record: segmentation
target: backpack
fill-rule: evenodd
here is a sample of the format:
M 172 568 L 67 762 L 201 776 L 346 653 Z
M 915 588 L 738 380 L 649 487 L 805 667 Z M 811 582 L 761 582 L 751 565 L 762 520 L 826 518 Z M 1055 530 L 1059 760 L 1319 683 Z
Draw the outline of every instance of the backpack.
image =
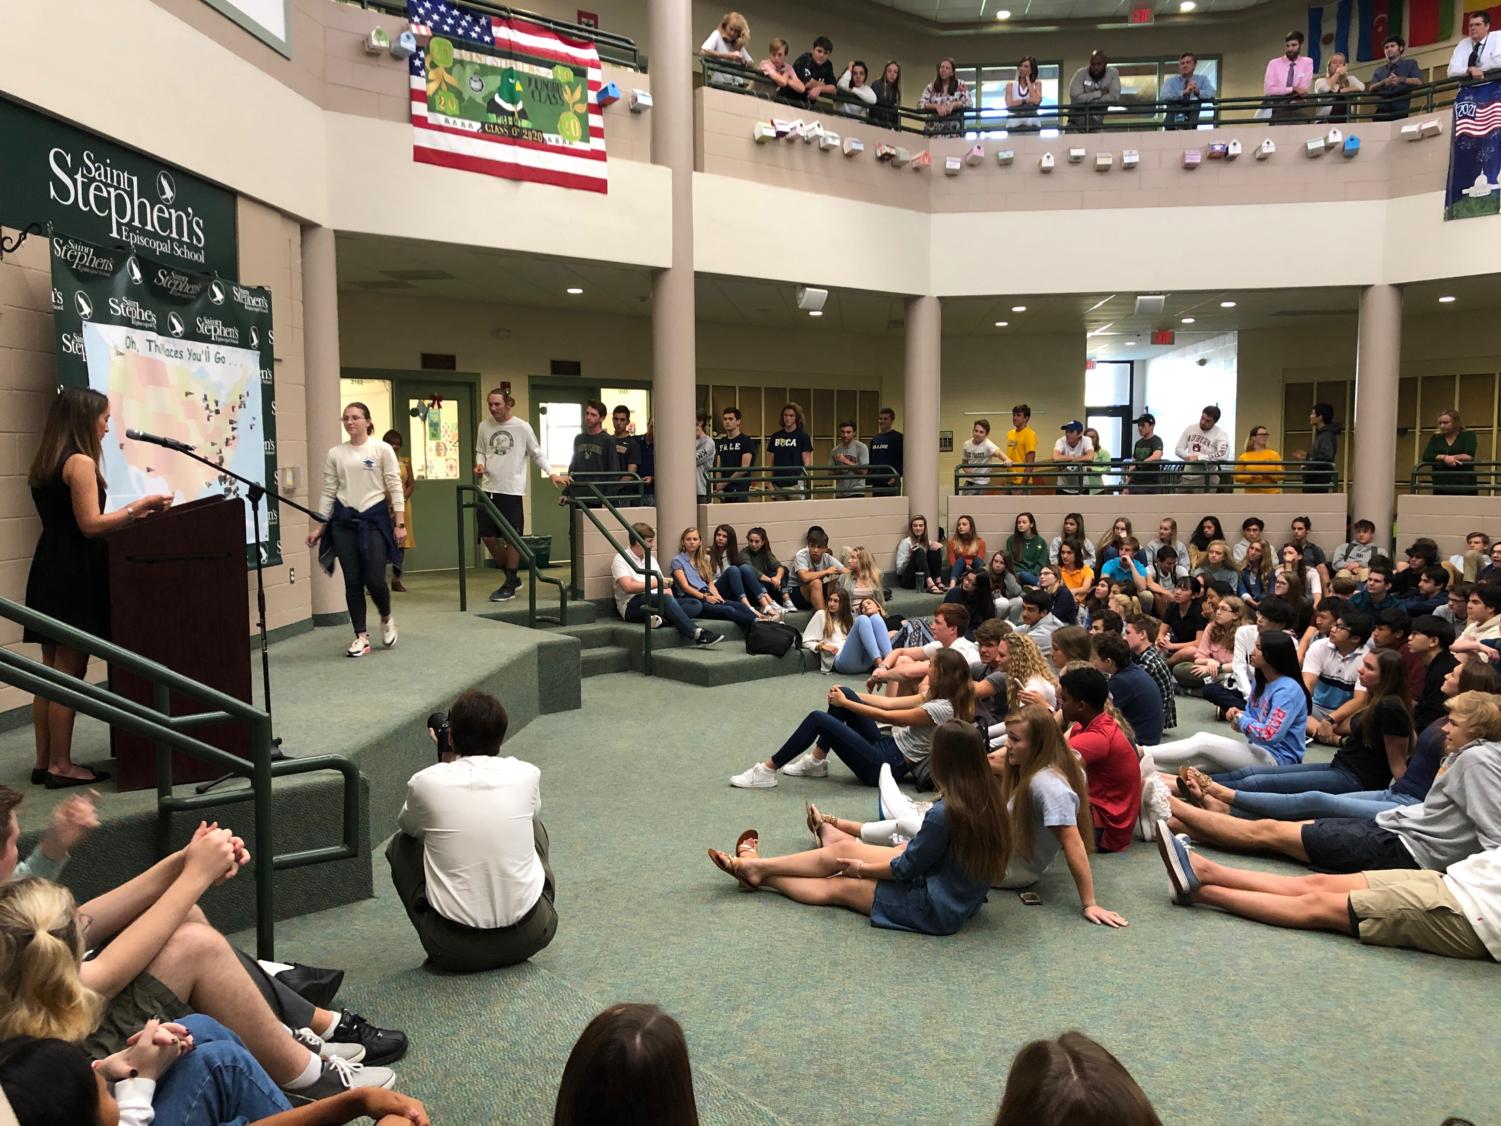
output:
M 793 627 L 780 622 L 758 621 L 749 625 L 746 632 L 745 649 L 748 654 L 781 657 L 800 644 L 801 633 Z

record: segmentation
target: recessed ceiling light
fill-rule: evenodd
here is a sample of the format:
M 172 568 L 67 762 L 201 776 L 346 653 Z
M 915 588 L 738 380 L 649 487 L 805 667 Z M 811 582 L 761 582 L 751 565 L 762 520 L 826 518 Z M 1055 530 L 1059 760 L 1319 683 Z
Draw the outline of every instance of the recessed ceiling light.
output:
M 1010 310 L 1014 313 L 1024 313 L 1028 308 L 1024 305 L 1012 306 Z
M 1125 346 L 1130 347 L 1134 347 L 1138 345 L 1138 341 L 1134 340 L 1130 340 L 1125 342 Z
M 1221 308 L 1232 308 L 1236 307 L 1236 301 L 1223 301 L 1219 303 Z
M 1443 295 L 1438 298 L 1439 303 L 1452 303 L 1457 299 L 1452 295 Z
M 1190 316 L 1182 318 L 1181 323 L 1186 324 L 1192 324 L 1196 322 L 1196 318 Z
M 1009 10 L 1001 9 L 996 12 L 995 17 L 996 20 L 1001 21 L 1008 20 L 1012 14 Z
M 812 317 L 821 317 L 823 314 L 821 310 L 809 310 L 809 315 Z
M 996 327 L 1007 327 L 1010 322 L 1002 320 L 994 322 Z
M 583 293 L 583 289 L 578 287 L 570 287 L 565 291 L 570 295 L 580 295 Z
M 1194 0 L 1181 0 L 1179 11 L 1183 13 L 1188 13 L 1194 11 L 1197 6 Z

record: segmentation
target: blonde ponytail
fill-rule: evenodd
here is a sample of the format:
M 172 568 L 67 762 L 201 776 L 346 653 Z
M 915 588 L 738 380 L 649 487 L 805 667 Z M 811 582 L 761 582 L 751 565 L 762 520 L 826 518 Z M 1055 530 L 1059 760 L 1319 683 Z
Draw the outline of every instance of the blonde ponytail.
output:
M 84 986 L 79 976 L 83 945 L 72 893 L 46 880 L 31 878 L 0 886 L 0 1038 L 24 1035 L 78 1043 L 97 1029 L 104 1004 L 103 997 Z

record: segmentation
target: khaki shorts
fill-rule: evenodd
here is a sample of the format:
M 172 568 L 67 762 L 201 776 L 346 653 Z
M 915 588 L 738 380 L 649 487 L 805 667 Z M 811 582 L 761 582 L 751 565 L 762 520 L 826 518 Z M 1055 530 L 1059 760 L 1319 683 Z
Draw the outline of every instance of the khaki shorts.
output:
M 1454 958 L 1489 959 L 1489 953 L 1437 870 L 1387 870 L 1364 872 L 1370 888 L 1349 893 L 1350 909 L 1361 943 L 1414 948 Z

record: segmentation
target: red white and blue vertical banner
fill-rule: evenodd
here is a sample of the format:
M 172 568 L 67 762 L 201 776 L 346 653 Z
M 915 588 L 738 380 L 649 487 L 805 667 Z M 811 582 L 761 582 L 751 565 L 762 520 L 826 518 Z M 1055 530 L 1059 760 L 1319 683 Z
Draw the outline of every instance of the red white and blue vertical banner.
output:
M 591 41 L 564 36 L 522 18 L 490 16 L 441 0 L 408 0 L 408 16 L 420 47 L 410 58 L 410 85 L 415 161 L 507 178 L 604 193 L 608 190 L 604 121 L 598 98 L 603 81 L 597 49 Z
M 1501 124 L 1501 81 L 1490 81 L 1462 87 L 1457 91 L 1453 111 L 1450 164 L 1446 186 L 1444 218 L 1448 220 L 1501 214 Z

